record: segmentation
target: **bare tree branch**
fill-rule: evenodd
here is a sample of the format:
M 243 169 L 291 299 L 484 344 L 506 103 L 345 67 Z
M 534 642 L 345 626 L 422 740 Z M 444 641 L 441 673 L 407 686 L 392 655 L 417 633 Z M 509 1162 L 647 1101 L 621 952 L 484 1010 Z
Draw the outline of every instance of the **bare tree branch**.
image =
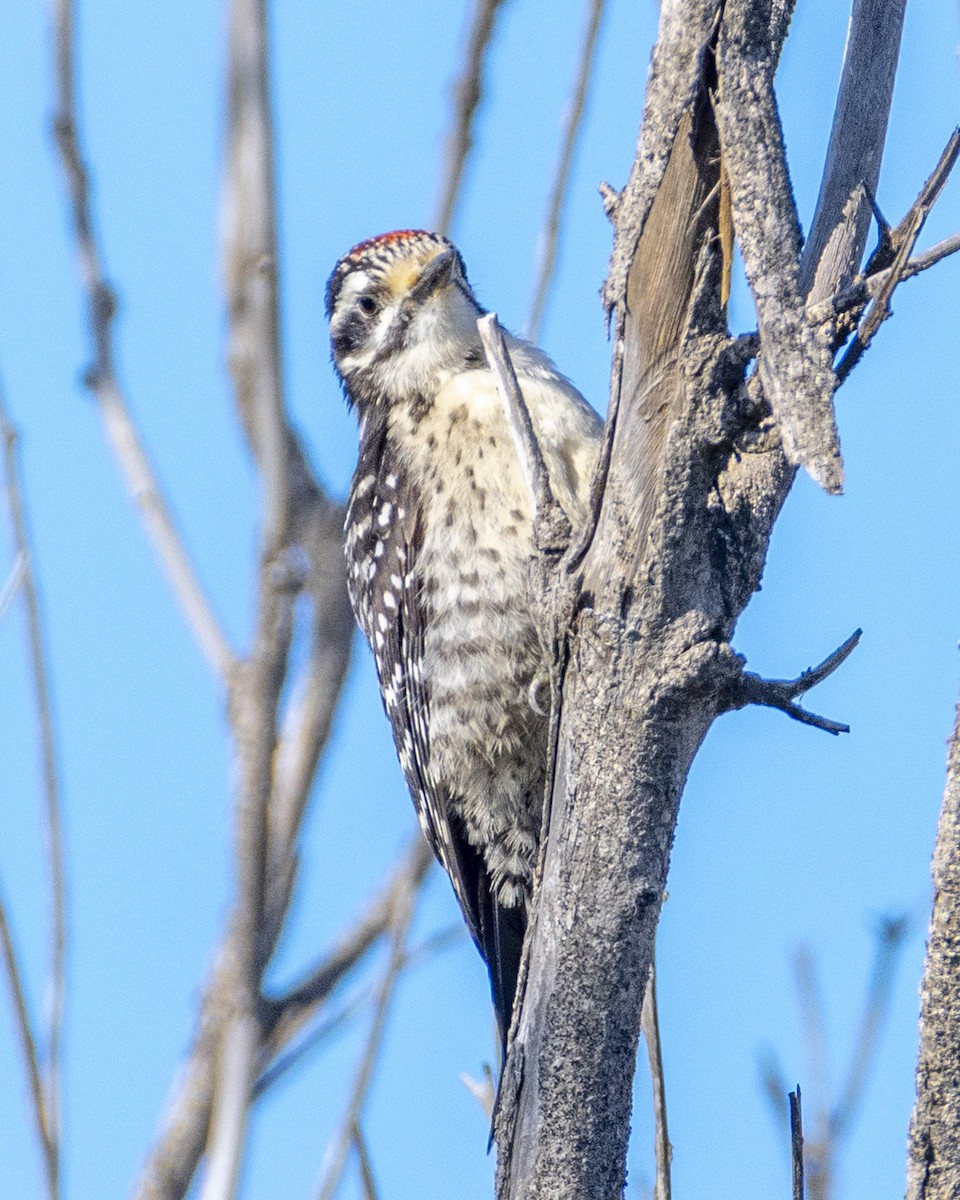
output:
M 605 7 L 605 0 L 590 0 L 588 24 L 581 49 L 576 80 L 567 111 L 561 151 L 548 204 L 546 219 L 540 237 L 539 255 L 540 265 L 524 336 L 536 341 L 555 270 L 561 221 L 575 151 L 584 116 L 595 58 L 595 52 Z
M 326 1000 L 348 971 L 363 958 L 385 932 L 395 925 L 397 912 L 407 895 L 418 891 L 434 858 L 425 839 L 419 835 L 391 873 L 388 882 L 355 926 L 342 935 L 335 950 L 307 973 L 302 980 L 281 997 L 268 1001 L 269 1013 L 264 1022 L 264 1046 L 268 1059 L 272 1060 L 307 1024 L 321 1003 Z
M 6 579 L 0 589 L 0 621 L 4 617 L 23 583 L 27 570 L 27 559 L 21 554 L 16 554 Z
M 286 542 L 291 510 L 288 433 L 284 413 L 279 314 L 279 267 L 277 259 L 272 120 L 268 80 L 269 72 L 265 0 L 230 0 L 229 15 L 228 127 L 222 208 L 224 281 L 229 311 L 228 363 L 235 383 L 237 405 L 261 473 L 263 489 L 262 544 L 274 553 Z
M 909 260 L 904 269 L 902 279 L 908 279 L 925 270 L 935 265 L 944 258 L 960 251 L 960 233 L 955 233 Z M 877 280 L 878 287 L 882 275 Z
M 850 284 L 859 269 L 870 221 L 869 195 L 876 194 L 891 98 L 898 59 L 906 0 L 853 0 L 840 84 L 827 158 L 815 213 L 800 265 L 800 290 L 815 302 Z M 869 128 L 871 136 L 862 135 Z
M 835 651 L 816 667 L 807 669 L 793 680 L 767 680 L 746 671 L 732 686 L 731 707 L 737 707 L 752 704 L 776 708 L 799 722 L 818 728 L 835 735 L 849 732 L 849 726 L 809 712 L 796 703 L 796 699 L 817 685 L 838 669 L 858 645 L 862 631 L 857 630 Z
M 46 1042 L 46 1066 L 43 1097 L 46 1154 L 48 1158 L 48 1182 L 53 1196 L 59 1192 L 62 1037 L 66 989 L 67 909 L 62 822 L 62 803 L 49 674 L 38 591 L 33 568 L 33 557 L 17 459 L 15 431 L 8 418 L 3 392 L 0 386 L 0 435 L 4 445 L 5 483 L 17 560 L 22 564 L 20 583 L 25 603 L 27 642 L 33 680 L 35 710 L 42 766 L 50 907 L 50 961 L 47 993 L 48 1019 Z
M 50 1200 L 59 1200 L 59 1153 L 57 1129 L 48 1112 L 48 1103 L 42 1079 L 39 1056 L 31 1022 L 22 972 L 12 939 L 5 901 L 0 894 L 0 947 L 11 992 L 14 1021 L 27 1071 L 32 1109 L 45 1170 L 47 1194 Z
M 934 171 L 924 185 L 916 201 L 895 230 L 885 230 L 883 250 L 892 260 L 872 305 L 856 331 L 853 339 L 837 368 L 837 378 L 841 383 L 857 364 L 882 324 L 891 314 L 890 302 L 895 288 L 905 276 L 912 252 L 928 215 L 942 191 L 960 154 L 960 129 L 956 129 L 949 140 Z
M 185 1195 L 203 1153 L 214 1104 L 216 1058 L 230 983 L 226 948 L 222 946 L 204 996 L 193 1046 L 176 1083 L 161 1134 L 142 1172 L 135 1193 L 137 1200 L 174 1200 Z M 433 857 L 423 839 L 418 837 L 363 915 L 352 928 L 342 934 L 334 951 L 313 969 L 302 982 L 283 998 L 263 1002 L 263 1072 L 322 1004 L 356 967 L 362 964 L 394 922 L 398 896 L 420 886 Z
M 789 1094 L 791 1141 L 792 1181 L 792 1192 L 793 1200 L 804 1200 L 804 1141 L 801 1102 L 801 1092 L 799 1084 L 795 1091 Z
M 269 49 L 265 0 L 232 0 L 229 9 L 228 124 L 223 202 L 224 274 L 229 316 L 228 362 L 234 380 L 237 406 L 261 474 L 261 545 L 256 628 L 251 654 L 235 673 L 230 712 L 238 760 L 236 811 L 236 897 L 225 959 L 228 977 L 225 1017 L 216 1057 L 216 1079 L 203 1200 L 229 1200 L 235 1193 L 246 1137 L 246 1121 L 257 1074 L 262 1033 L 260 1003 L 262 976 L 283 920 L 277 913 L 268 934 L 266 926 L 270 856 L 269 823 L 278 738 L 277 712 L 293 630 L 293 604 L 305 576 L 290 543 L 293 509 L 291 440 L 285 418 L 280 337 L 272 127 L 269 90 Z
M 357 1152 L 359 1171 L 363 1192 L 364 1200 L 379 1200 L 379 1193 L 377 1189 L 370 1156 L 360 1122 L 355 1122 L 352 1133 L 355 1147 Z
M 808 303 L 806 310 L 808 320 L 817 324 L 833 323 L 842 327 L 847 320 L 838 322 L 837 318 L 847 318 L 848 314 L 862 312 L 871 299 L 877 298 L 886 287 L 893 269 L 889 267 L 867 273 L 865 278 L 858 279 L 849 287 L 836 292 L 827 299 Z M 945 258 L 960 251 L 960 232 L 945 239 L 910 259 L 903 266 L 898 279 L 903 282 L 934 266 Z M 752 338 L 756 335 L 743 335 L 747 338 Z
M 157 555 L 194 636 L 204 654 L 224 685 L 228 685 L 236 660 L 200 582 L 132 418 L 115 372 L 112 332 L 116 303 L 114 291 L 106 278 L 90 202 L 89 177 L 82 153 L 75 105 L 73 0 L 53 0 L 57 102 L 53 126 L 66 181 L 82 284 L 86 294 L 89 333 L 93 349 L 93 362 L 86 374 L 87 384 L 96 398 L 108 438 Z
M 493 37 L 496 21 L 504 0 L 477 0 L 466 48 L 462 73 L 454 88 L 456 98 L 453 125 L 447 139 L 440 201 L 434 225 L 439 232 L 446 234 L 451 228 L 461 191 L 465 166 L 473 146 L 473 128 L 475 117 L 483 95 L 483 75 L 487 53 Z

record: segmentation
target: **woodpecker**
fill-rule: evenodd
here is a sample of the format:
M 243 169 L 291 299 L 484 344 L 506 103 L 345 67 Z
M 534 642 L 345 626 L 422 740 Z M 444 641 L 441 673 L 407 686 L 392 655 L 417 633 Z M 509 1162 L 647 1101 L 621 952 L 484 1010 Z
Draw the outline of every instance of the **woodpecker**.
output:
M 375 658 L 382 698 L 421 827 L 448 876 L 476 945 L 488 966 L 502 1048 L 509 1029 L 539 844 L 547 754 L 547 716 L 535 695 L 547 672 L 527 593 L 529 564 L 535 550 L 532 497 L 520 451 L 479 337 L 476 320 L 484 314 L 467 280 L 463 258 L 447 239 L 436 233 L 404 229 L 361 242 L 338 261 L 325 290 L 333 364 L 359 423 L 359 457 L 348 500 L 345 533 L 349 593 L 356 616 Z M 537 347 L 507 334 L 507 346 L 544 456 L 553 491 L 576 530 L 586 516 L 590 480 L 599 449 L 601 421 L 577 390 Z

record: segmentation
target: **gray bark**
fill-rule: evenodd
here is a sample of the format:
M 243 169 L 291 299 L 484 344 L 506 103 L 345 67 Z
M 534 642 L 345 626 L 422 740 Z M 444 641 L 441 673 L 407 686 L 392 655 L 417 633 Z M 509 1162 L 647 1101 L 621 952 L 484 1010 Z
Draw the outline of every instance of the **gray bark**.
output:
M 908 1151 L 907 1200 L 951 1200 L 960 1194 L 960 994 L 960 820 L 960 706 L 949 746 L 947 781 L 942 806 L 933 863 L 934 899 L 921 995 L 920 1045 L 917 1069 L 917 1097 L 910 1128 Z

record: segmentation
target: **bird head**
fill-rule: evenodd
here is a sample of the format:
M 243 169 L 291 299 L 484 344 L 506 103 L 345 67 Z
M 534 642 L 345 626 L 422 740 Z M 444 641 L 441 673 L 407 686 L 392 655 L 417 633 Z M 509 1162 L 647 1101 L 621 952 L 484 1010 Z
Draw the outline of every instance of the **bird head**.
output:
M 342 382 L 348 401 L 362 407 L 368 402 L 395 403 L 433 392 L 442 374 L 481 363 L 476 320 L 483 312 L 470 289 L 461 255 L 449 240 L 433 232 L 405 230 L 383 234 L 358 244 L 339 260 L 326 286 L 326 310 L 329 321 L 333 364 Z

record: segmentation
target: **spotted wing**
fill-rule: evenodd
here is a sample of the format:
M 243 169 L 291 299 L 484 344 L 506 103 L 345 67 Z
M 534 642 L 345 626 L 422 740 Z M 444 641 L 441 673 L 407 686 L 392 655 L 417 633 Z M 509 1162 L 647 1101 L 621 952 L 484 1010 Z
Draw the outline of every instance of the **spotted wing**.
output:
M 451 810 L 449 793 L 443 781 L 435 779 L 430 771 L 429 686 L 424 674 L 424 643 L 427 616 L 418 558 L 421 537 L 419 508 L 383 432 L 364 438 L 349 501 L 345 528 L 349 589 L 355 613 L 374 654 L 383 702 L 392 730 L 399 759 L 423 832 L 450 879 L 475 941 L 483 953 L 484 910 L 489 907 L 489 882 L 480 856 L 468 842 Z

